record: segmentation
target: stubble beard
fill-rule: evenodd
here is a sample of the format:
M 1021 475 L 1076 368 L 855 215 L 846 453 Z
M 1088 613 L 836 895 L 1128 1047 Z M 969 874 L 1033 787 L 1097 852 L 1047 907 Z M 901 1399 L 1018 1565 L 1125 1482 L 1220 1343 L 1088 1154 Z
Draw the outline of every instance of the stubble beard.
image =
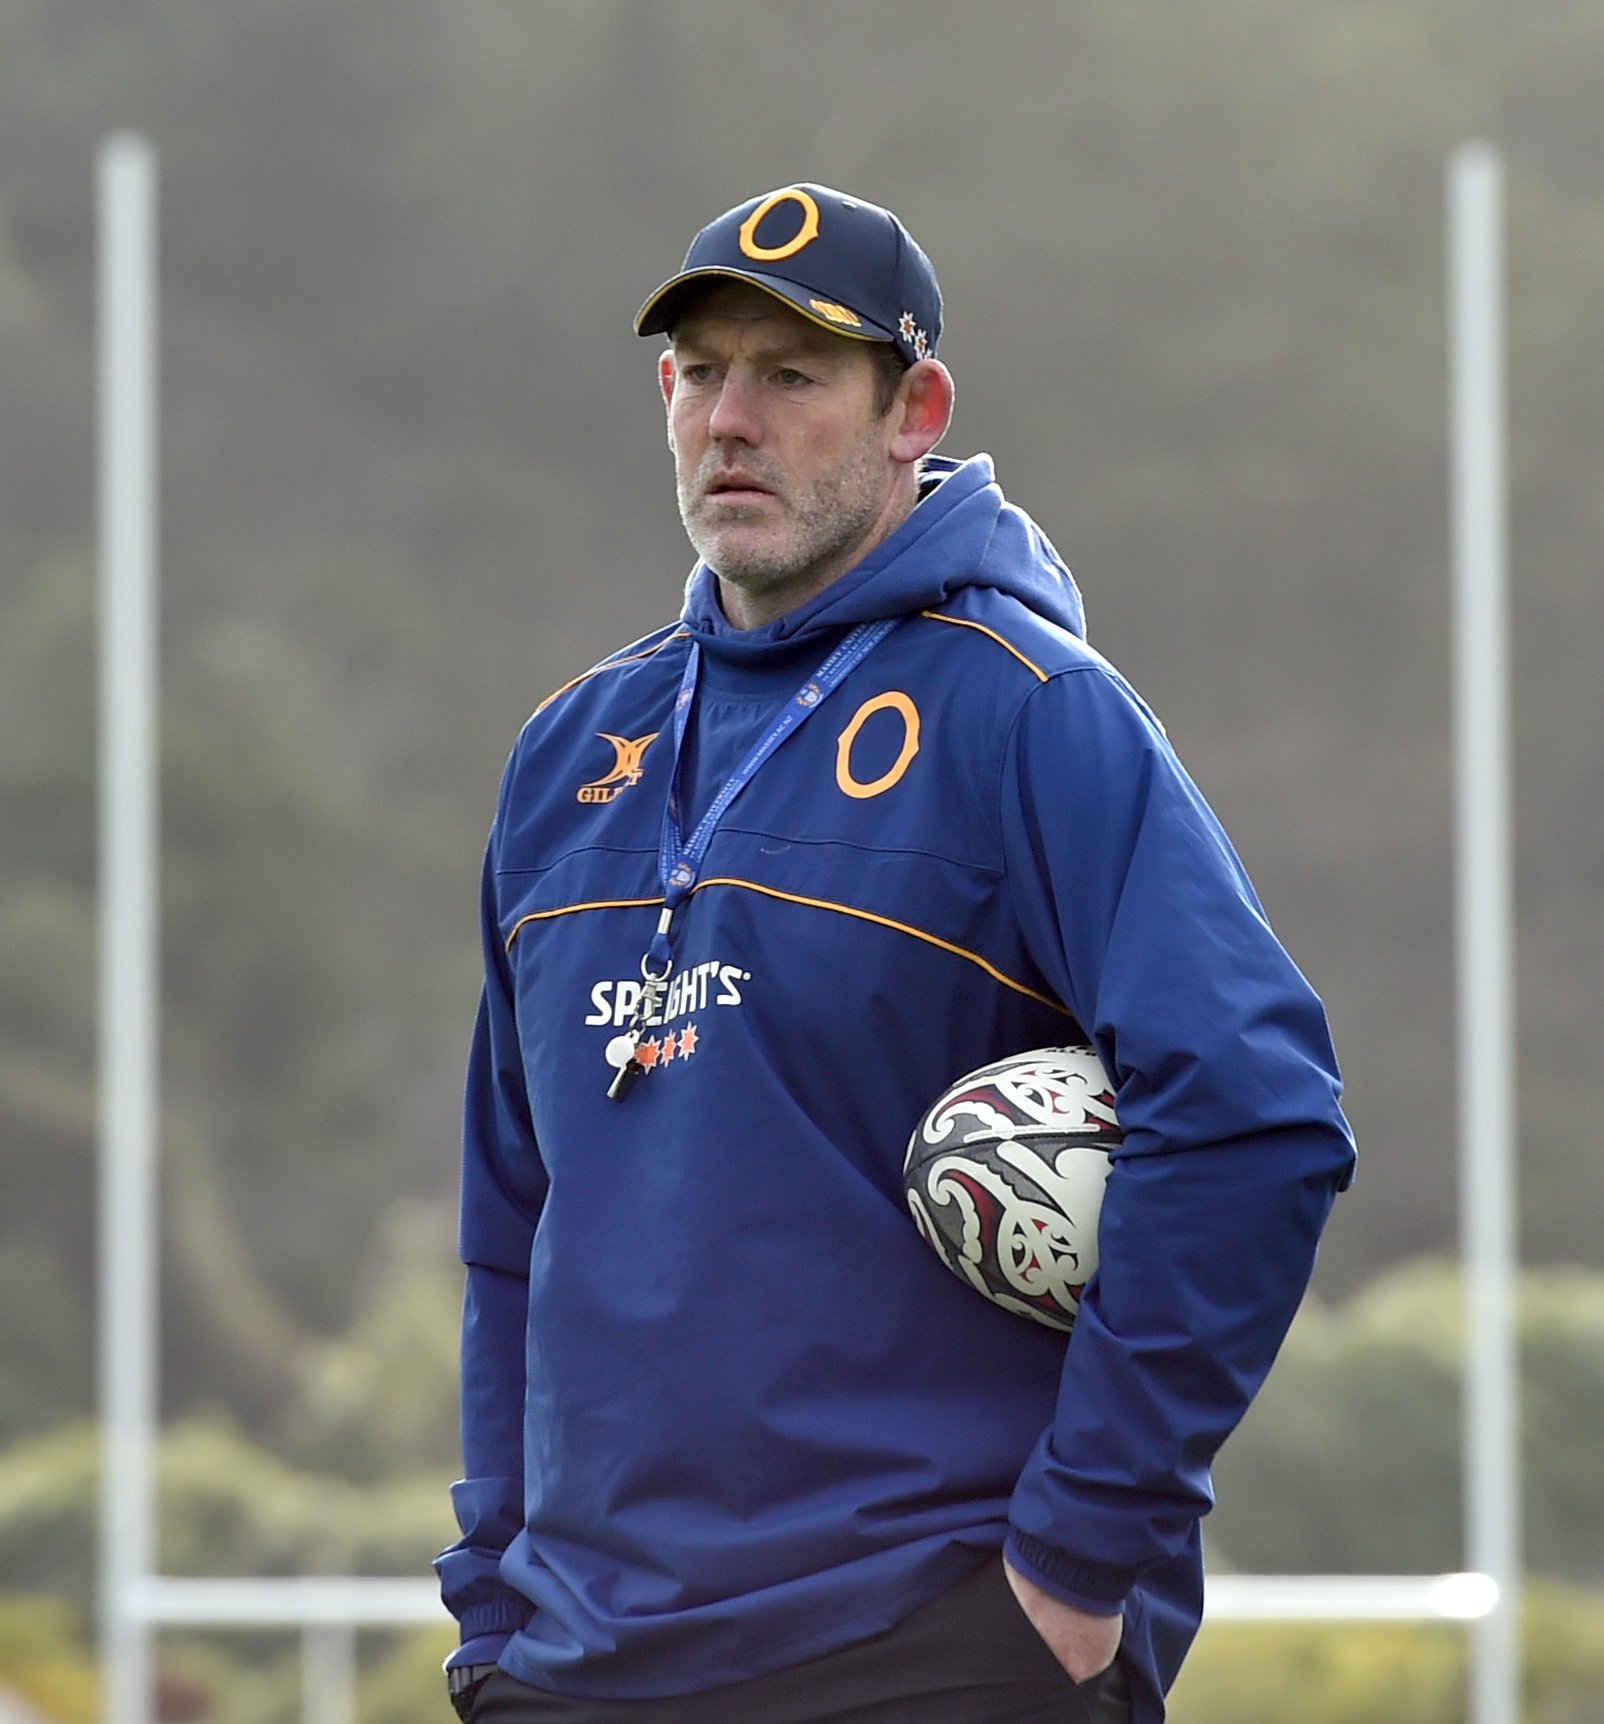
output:
M 710 450 L 692 477 L 676 471 L 676 489 L 681 520 L 696 554 L 722 579 L 756 599 L 770 599 L 791 590 L 805 597 L 859 560 L 851 554 L 864 544 L 887 506 L 882 453 L 867 439 L 848 450 L 834 468 L 801 488 L 746 457 L 738 465 L 769 487 L 776 502 L 746 507 L 719 504 L 705 494 L 705 484 L 729 462 L 716 450 Z M 752 540 L 745 537 L 745 527 L 774 522 Z

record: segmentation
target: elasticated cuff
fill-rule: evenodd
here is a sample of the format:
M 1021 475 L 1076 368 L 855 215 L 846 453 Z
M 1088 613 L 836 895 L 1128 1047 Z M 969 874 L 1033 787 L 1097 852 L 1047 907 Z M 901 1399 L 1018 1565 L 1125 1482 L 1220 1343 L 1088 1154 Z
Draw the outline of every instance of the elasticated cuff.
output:
M 1005 1544 L 1005 1555 L 1013 1565 L 1053 1595 L 1075 1607 L 1098 1615 L 1118 1615 L 1137 1577 L 1126 1571 L 1072 1557 L 1028 1534 L 1012 1528 Z
M 534 1610 L 527 1599 L 509 1589 L 498 1588 L 492 1596 L 465 1608 L 459 1620 L 461 1640 L 465 1643 L 480 1636 L 510 1635 L 522 1629 L 528 1622 Z

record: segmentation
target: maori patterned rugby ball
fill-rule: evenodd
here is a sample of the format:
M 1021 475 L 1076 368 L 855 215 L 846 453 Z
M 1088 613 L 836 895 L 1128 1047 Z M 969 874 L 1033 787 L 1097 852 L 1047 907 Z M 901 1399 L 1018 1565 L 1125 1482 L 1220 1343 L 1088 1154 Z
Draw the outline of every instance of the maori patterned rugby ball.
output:
M 1021 1052 L 980 1068 L 951 1085 L 924 1114 L 909 1141 L 903 1174 L 907 1201 L 917 1229 L 951 1270 L 978 1292 L 1010 1311 L 1067 1333 L 1073 1326 L 1084 1286 L 1098 1266 L 1098 1216 L 1112 1154 L 1121 1142 L 1112 1084 L 1092 1047 L 1073 1046 Z

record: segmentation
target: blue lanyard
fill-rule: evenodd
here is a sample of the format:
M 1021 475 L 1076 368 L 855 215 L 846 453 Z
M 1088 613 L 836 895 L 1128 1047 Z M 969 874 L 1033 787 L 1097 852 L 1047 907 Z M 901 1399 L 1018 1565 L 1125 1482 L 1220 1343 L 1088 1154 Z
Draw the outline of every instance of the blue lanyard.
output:
M 660 1001 L 673 965 L 671 931 L 674 914 L 693 890 L 712 838 L 729 807 L 780 745 L 809 717 L 860 662 L 891 632 L 900 618 L 857 624 L 785 704 L 724 783 L 688 838 L 684 836 L 680 818 L 683 746 L 699 678 L 701 654 L 693 640 L 673 712 L 673 764 L 659 847 L 659 872 L 664 894 L 664 908 L 642 964 L 643 990 L 628 1030 L 609 1044 L 608 1059 L 618 1070 L 608 1094 L 620 1099 L 641 1069 L 633 1054 Z

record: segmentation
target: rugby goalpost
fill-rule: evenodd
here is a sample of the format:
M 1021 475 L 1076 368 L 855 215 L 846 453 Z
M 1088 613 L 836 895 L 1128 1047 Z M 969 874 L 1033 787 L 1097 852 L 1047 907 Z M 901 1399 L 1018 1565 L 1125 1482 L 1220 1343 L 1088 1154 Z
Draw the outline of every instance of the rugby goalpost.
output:
M 445 1622 L 433 1582 L 359 1577 L 184 1579 L 158 1573 L 156 1536 L 158 1148 L 157 168 L 154 148 L 140 135 L 122 131 L 103 140 L 97 163 L 99 406 L 98 492 L 100 769 L 99 852 L 99 1384 L 103 1436 L 98 1557 L 102 1724 L 152 1724 L 153 1637 L 162 1626 L 298 1628 L 303 1636 L 303 1724 L 350 1724 L 355 1716 L 355 1636 L 358 1629 Z M 1206 1621 L 1466 1621 L 1472 1640 L 1470 1724 L 1518 1724 L 1520 1565 L 1514 1169 L 1516 1135 L 1510 774 L 1501 162 L 1489 145 L 1471 142 L 1454 153 L 1448 172 L 1451 487 L 1454 624 L 1457 987 L 1461 1245 L 1465 1296 L 1464 1409 L 1466 1573 L 1430 1576 L 1215 1576 L 1208 1581 Z

